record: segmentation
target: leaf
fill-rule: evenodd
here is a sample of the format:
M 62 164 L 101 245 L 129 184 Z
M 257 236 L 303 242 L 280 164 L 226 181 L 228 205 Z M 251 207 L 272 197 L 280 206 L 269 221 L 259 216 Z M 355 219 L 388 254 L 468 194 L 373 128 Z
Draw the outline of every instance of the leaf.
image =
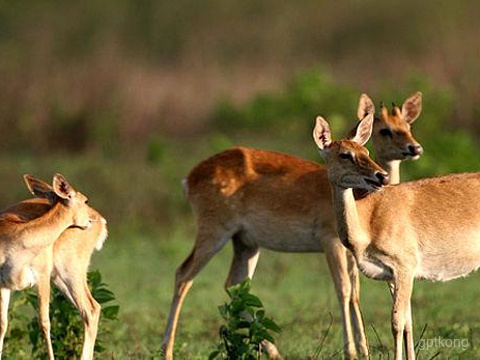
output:
M 211 353 L 210 354 L 208 359 L 210 360 L 214 360 L 219 354 L 220 356 L 220 351 L 218 350 L 216 350 Z
M 238 314 L 243 311 L 245 310 L 245 304 L 239 301 L 235 301 L 231 303 L 230 310 L 232 314 Z
M 237 328 L 241 329 L 244 328 L 249 328 L 251 324 L 249 321 L 239 321 L 237 325 Z
M 272 343 L 274 343 L 274 339 L 268 332 L 263 330 L 263 331 L 260 332 L 262 338 L 260 342 L 265 339 L 266 340 L 267 340 Z
M 263 304 L 260 299 L 256 296 L 251 294 L 247 294 L 247 295 L 245 298 L 245 304 L 249 306 L 260 308 L 263 307 Z
M 272 319 L 268 318 L 263 318 L 260 322 L 266 329 L 271 330 L 278 333 L 282 331 L 281 329 Z
M 88 283 L 94 288 L 98 287 L 101 283 L 101 279 L 102 280 L 100 272 L 97 270 L 93 270 L 95 271 L 90 271 L 87 275 L 88 279 Z
M 251 318 L 254 318 L 255 312 L 254 308 L 250 307 L 246 308 L 245 311 L 249 314 Z M 246 316 L 242 316 L 245 318 L 246 318 Z
M 227 304 L 223 304 L 225 305 L 218 306 L 219 311 L 221 315 L 224 319 L 227 319 L 228 311 L 228 306 Z
M 119 312 L 119 305 L 112 305 L 101 309 L 103 310 L 101 311 L 102 315 L 103 316 L 107 319 L 112 320 L 116 320 Z
M 105 288 L 102 288 L 95 290 L 92 294 L 96 301 L 97 301 L 101 304 L 110 301 L 114 300 L 115 298 L 114 293 L 109 290 Z
M 231 299 L 232 299 L 234 295 L 234 291 L 233 287 L 228 287 L 226 290 L 227 293 L 230 298 Z
M 246 293 L 250 292 L 251 286 L 251 280 L 252 279 L 248 278 L 246 279 L 240 283 L 240 289 L 243 290 L 241 291 Z

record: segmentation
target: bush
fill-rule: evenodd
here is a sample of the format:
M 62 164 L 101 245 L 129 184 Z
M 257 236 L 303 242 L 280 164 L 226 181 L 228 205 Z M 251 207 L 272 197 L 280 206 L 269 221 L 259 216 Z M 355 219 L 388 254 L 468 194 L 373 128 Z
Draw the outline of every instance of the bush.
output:
M 25 345 L 25 338 L 29 338 L 31 345 L 31 353 L 29 358 L 36 359 L 46 359 L 48 355 L 38 316 L 38 298 L 35 290 L 30 289 L 23 292 L 12 301 L 12 305 L 10 310 L 11 324 L 6 340 L 6 348 L 9 354 L 13 353 L 27 355 L 24 349 Z M 51 328 L 51 337 L 55 356 L 60 359 L 79 358 L 82 350 L 84 334 L 83 322 L 78 311 L 71 303 L 56 287 L 52 287 L 50 310 Z M 103 282 L 99 271 L 90 271 L 88 275 L 88 281 L 92 295 L 102 306 L 98 335 L 95 347 L 96 358 L 105 350 L 102 345 L 102 336 L 109 331 L 109 323 L 117 319 L 119 306 L 111 303 L 116 299 L 114 295 Z M 34 310 L 34 316 L 30 317 L 24 313 L 29 310 Z
M 233 128 L 242 130 L 269 131 L 281 128 L 284 132 L 301 134 L 310 130 L 314 118 L 319 112 L 336 116 L 338 120 L 334 129 L 342 128 L 348 118 L 355 114 L 359 93 L 352 87 L 336 83 L 321 71 L 314 70 L 295 77 L 285 85 L 284 91 L 277 93 L 263 93 L 259 94 L 243 107 L 237 107 L 228 99 L 223 99 L 212 113 L 212 123 L 222 130 L 227 131 Z
M 219 358 L 224 359 L 253 360 L 259 359 L 261 355 L 261 345 L 262 341 L 267 340 L 273 343 L 275 338 L 268 331 L 281 332 L 280 327 L 271 319 L 265 316 L 265 311 L 261 299 L 250 293 L 251 283 L 249 278 L 242 282 L 228 288 L 227 292 L 230 298 L 230 302 L 223 305 L 219 306 L 219 310 L 226 323 L 220 327 L 219 333 L 221 340 L 217 347 L 217 349 L 210 354 L 209 359 L 211 360 Z

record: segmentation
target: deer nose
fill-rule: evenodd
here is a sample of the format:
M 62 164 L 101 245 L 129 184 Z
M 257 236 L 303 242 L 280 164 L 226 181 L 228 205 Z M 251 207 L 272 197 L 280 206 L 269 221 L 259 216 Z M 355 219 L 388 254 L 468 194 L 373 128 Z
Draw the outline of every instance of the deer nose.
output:
M 388 173 L 377 171 L 375 174 L 375 176 L 378 180 L 380 184 L 385 185 L 387 185 L 389 181 L 389 177 Z
M 409 146 L 408 144 L 408 149 L 412 156 L 418 156 L 422 154 L 423 153 L 423 149 L 421 145 L 417 144 L 416 145 L 410 144 Z

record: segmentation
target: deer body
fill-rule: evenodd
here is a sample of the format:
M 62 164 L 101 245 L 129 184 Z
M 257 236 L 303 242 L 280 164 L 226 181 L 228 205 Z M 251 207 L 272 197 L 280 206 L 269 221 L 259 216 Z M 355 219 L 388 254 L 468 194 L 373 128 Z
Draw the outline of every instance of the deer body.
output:
M 25 223 L 12 222 L 10 218 L 0 218 L 0 286 L 8 288 L 12 290 L 20 290 L 32 285 L 35 281 L 35 275 L 30 265 L 35 257 L 46 248 L 51 247 L 60 234 L 70 226 L 71 220 L 63 214 L 66 210 L 59 204 L 54 206 L 41 217 Z M 12 239 L 12 233 L 16 234 Z
M 184 183 L 184 190 L 195 214 L 198 231 L 194 248 L 191 253 L 177 270 L 173 300 L 162 344 L 165 359 L 173 359 L 174 337 L 183 301 L 196 275 L 229 240 L 233 240 L 233 259 L 226 283 L 227 287 L 253 276 L 261 248 L 284 252 L 325 252 L 342 313 L 345 356 L 350 359 L 356 359 L 358 350 L 363 356 L 369 353 L 359 303 L 359 287 L 358 272 L 355 260 L 342 244 L 336 232 L 335 217 L 327 171 L 324 166 L 292 156 L 275 152 L 239 147 L 219 153 L 200 163 L 191 171 Z M 416 93 L 404 103 L 402 110 L 409 110 L 411 114 L 402 114 L 397 107 L 392 117 L 384 110 L 377 120 L 375 133 L 377 138 L 374 144 L 377 153 L 399 178 L 399 165 L 401 160 L 421 155 L 421 148 L 410 133 L 410 125 L 418 116 L 421 110 L 421 93 Z M 374 112 L 373 102 L 365 95 L 361 95 L 358 113 L 359 119 Z M 270 358 L 281 358 L 273 344 L 269 344 L 266 348 Z
M 354 137 L 332 142 L 329 124 L 319 116 L 313 135 L 327 166 L 337 221 L 338 232 L 343 244 L 349 248 L 355 256 L 360 270 L 368 277 L 389 282 L 393 298 L 392 315 L 392 331 L 395 343 L 395 360 L 402 360 L 402 343 L 405 338 L 406 359 L 415 359 L 411 305 L 414 278 L 445 281 L 466 275 L 480 267 L 480 213 L 478 209 L 480 198 L 478 191 L 480 184 L 480 173 L 450 175 L 384 187 L 387 182 L 386 173 L 368 157 L 368 151 L 362 146 L 370 137 L 373 119 L 369 116 L 360 124 Z M 353 189 L 381 190 L 358 200 L 354 199 Z
M 325 252 L 335 278 L 337 293 L 341 293 L 342 305 L 346 328 L 352 323 L 357 333 L 364 334 L 360 310 L 358 306 L 357 287 L 352 289 L 350 284 L 358 284 L 356 268 L 353 257 L 348 255 L 346 250 L 338 239 L 335 230 L 335 220 L 325 167 L 290 155 L 274 152 L 240 147 L 224 151 L 200 163 L 192 170 L 184 183 L 185 192 L 196 216 L 198 231 L 195 246 L 191 254 L 177 270 L 174 296 L 163 344 L 166 359 L 172 359 L 173 340 L 181 305 L 194 277 L 213 256 L 232 238 L 234 250 L 234 256 L 226 283 L 227 287 L 253 276 L 261 248 L 284 252 Z M 346 332 L 351 353 L 355 354 L 355 341 L 351 330 Z M 272 358 L 281 358 L 274 346 L 269 344 L 267 348 Z M 364 353 L 368 352 L 365 338 L 361 338 Z M 316 189 L 315 194 L 308 190 L 312 188 Z M 353 315 L 350 319 L 350 305 Z
M 331 224 L 333 214 L 329 188 L 326 184 L 327 176 L 326 169 L 314 163 L 292 156 L 275 152 L 240 147 L 227 150 L 211 158 L 194 168 L 187 179 L 189 199 L 197 216 L 202 218 L 202 226 L 209 227 L 205 222 L 209 219 L 215 227 L 218 222 L 240 236 L 245 245 L 252 247 L 260 247 L 283 252 L 323 252 L 322 235 L 329 234 L 334 230 Z M 314 187 L 317 191 L 313 198 L 317 201 L 313 205 L 311 193 L 307 189 Z M 234 167 L 228 162 L 235 162 Z M 229 171 L 234 168 L 235 174 Z
M 355 202 L 359 216 L 362 220 L 362 236 L 370 240 L 362 246 L 365 240 L 355 238 L 352 243 L 361 271 L 363 262 L 376 262 L 388 269 L 382 279 L 392 281 L 394 269 L 398 266 L 394 260 L 383 254 L 402 254 L 402 265 L 410 268 L 415 278 L 444 281 L 466 275 L 480 266 L 480 214 L 476 204 L 480 204 L 480 173 L 452 175 L 406 183 L 396 186 L 389 186 L 377 193 L 372 194 L 366 198 Z M 397 221 L 392 221 L 391 212 L 396 214 Z M 354 204 L 350 198 L 350 206 Z
M 50 278 L 55 284 L 80 312 L 84 325 L 84 342 L 81 356 L 81 360 L 92 360 L 94 356 L 94 347 L 97 333 L 101 307 L 91 294 L 87 281 L 87 274 L 91 257 L 94 251 L 101 249 L 108 234 L 106 220 L 94 209 L 90 207 L 90 213 L 94 222 L 89 229 L 83 230 L 76 228 L 70 228 L 63 232 L 54 244 L 52 249 L 47 249 L 37 257 L 32 266 L 42 280 L 37 283 L 40 301 L 48 304 L 50 293 Z M 29 213 L 43 212 L 45 203 L 41 204 L 37 203 L 32 200 L 27 200 L 25 204 Z
M 85 329 L 85 337 L 81 360 L 93 359 L 93 350 L 100 311 L 100 305 L 94 300 L 89 291 L 86 276 L 91 255 L 95 248 L 99 248 L 107 236 L 106 221 L 101 215 L 84 203 L 83 208 L 88 217 L 90 225 L 85 228 L 73 227 L 69 224 L 58 233 L 53 231 L 49 236 L 58 236 L 47 246 L 40 247 L 36 242 L 34 258 L 21 258 L 21 263 L 14 263 L 16 271 L 29 281 L 18 281 L 16 277 L 10 277 L 12 281 L 0 290 L 0 350 L 3 350 L 3 343 L 8 324 L 8 306 L 11 290 L 20 290 L 36 285 L 38 289 L 40 324 L 46 340 L 50 359 L 54 358 L 53 349 L 50 337 L 49 305 L 50 297 L 50 283 L 51 279 L 79 310 L 84 321 Z M 60 203 L 51 204 L 51 199 L 47 198 L 32 199 L 21 202 L 3 211 L 0 215 L 0 222 L 12 222 L 20 227 L 25 224 L 27 228 L 37 229 L 34 225 L 48 218 L 53 226 L 59 226 L 60 221 L 55 221 L 51 214 Z M 31 190 L 36 196 L 40 192 L 54 191 L 49 185 L 35 178 L 35 184 Z M 29 242 L 37 241 L 36 232 L 27 231 Z M 22 255 L 26 250 L 17 250 L 18 254 Z

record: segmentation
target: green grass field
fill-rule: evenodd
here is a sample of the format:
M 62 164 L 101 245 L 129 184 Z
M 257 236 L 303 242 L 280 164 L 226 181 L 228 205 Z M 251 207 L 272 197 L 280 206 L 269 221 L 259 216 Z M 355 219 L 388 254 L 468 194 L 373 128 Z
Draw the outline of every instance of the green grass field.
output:
M 103 250 L 95 255 L 92 268 L 98 268 L 116 295 L 121 306 L 120 320 L 114 327 L 114 331 L 105 339 L 108 355 L 115 359 L 144 359 L 157 358 L 171 298 L 175 268 L 188 254 L 193 243 L 194 231 L 188 223 L 172 232 L 144 235 L 112 232 Z M 283 332 L 277 336 L 277 345 L 287 359 L 342 358 L 342 333 L 340 312 L 323 254 L 284 254 L 263 250 L 253 283 L 252 291 L 262 299 L 269 314 L 281 325 Z M 479 358 L 480 315 L 476 301 L 479 296 L 478 282 L 480 275 L 475 274 L 467 278 L 445 283 L 417 282 L 412 300 L 416 341 L 420 337 L 423 327 L 428 326 L 422 338 L 468 339 L 468 349 L 463 351 L 461 347 L 438 347 L 419 352 L 419 359 L 429 359 L 439 353 L 438 358 Z M 216 307 L 228 299 L 222 288 L 229 268 L 231 252 L 229 244 L 198 276 L 185 302 L 180 322 L 176 345 L 176 354 L 178 359 L 205 359 L 218 341 L 217 330 L 222 321 Z M 362 278 L 362 290 L 361 303 L 373 358 L 387 359 L 392 357 L 393 342 L 390 330 L 390 296 L 385 284 Z
M 122 359 L 158 359 L 161 342 L 172 295 L 175 269 L 190 252 L 195 236 L 194 220 L 182 195 L 179 181 L 193 164 L 213 150 L 203 149 L 201 155 L 196 152 L 180 157 L 181 163 L 172 156 L 161 167 L 142 162 L 119 162 L 107 159 L 78 158 L 73 161 L 64 157 L 37 159 L 0 157 L 2 166 L 13 170 L 4 179 L 4 185 L 13 191 L 1 193 L 4 204 L 29 196 L 20 181 L 22 172 L 30 172 L 46 179 L 55 171 L 65 173 L 79 189 L 92 197 L 92 205 L 101 211 L 109 221 L 110 235 L 102 251 L 94 253 L 91 268 L 100 270 L 104 280 L 116 295 L 120 306 L 119 321 L 112 325 L 112 332 L 103 336 L 103 344 L 107 349 L 101 358 Z M 287 359 L 317 359 L 342 358 L 343 345 L 340 313 L 333 286 L 323 254 L 290 254 L 262 251 L 251 291 L 262 299 L 269 315 L 282 327 L 283 332 L 276 337 L 278 347 Z M 478 273 L 466 278 L 444 283 L 417 282 L 412 300 L 416 341 L 418 341 L 425 326 L 424 340 L 438 338 L 468 340 L 468 349 L 441 347 L 420 351 L 419 359 L 430 359 L 438 353 L 437 359 L 452 358 L 471 359 L 480 357 L 480 315 L 477 302 L 480 294 Z M 228 299 L 223 287 L 231 261 L 231 245 L 227 244 L 199 275 L 186 299 L 181 316 L 175 350 L 177 359 L 206 359 L 217 343 L 221 317 L 216 308 Z M 362 278 L 361 303 L 373 359 L 388 359 L 393 357 L 393 341 L 390 329 L 390 314 L 391 300 L 386 284 Z M 406 171 L 426 163 L 427 158 L 417 162 L 405 164 Z M 11 355 L 6 348 L 6 358 L 19 359 Z M 143 224 L 137 220 L 145 218 L 149 221 Z
M 243 108 L 224 106 L 211 123 L 219 129 L 186 141 L 161 137 L 136 147 L 126 147 L 120 152 L 69 154 L 60 152 L 48 155 L 0 155 L 0 166 L 5 169 L 1 185 L 10 191 L 0 191 L 0 204 L 10 204 L 28 196 L 20 175 L 28 172 L 47 180 L 57 171 L 67 176 L 78 189 L 91 197 L 91 204 L 109 220 L 110 236 L 103 250 L 93 256 L 92 269 L 98 269 L 117 297 L 120 308 L 120 319 L 113 327 L 112 333 L 104 337 L 103 344 L 108 350 L 102 357 L 116 359 L 157 359 L 172 295 L 175 269 L 190 252 L 195 234 L 191 212 L 181 192 L 180 181 L 196 163 L 213 154 L 236 144 L 286 152 L 315 160 L 320 160 L 311 140 L 310 129 L 314 116 L 319 110 L 335 123 L 335 135 L 344 133 L 356 122 L 354 115 L 359 92 L 337 86 L 315 73 L 300 79 L 297 84 L 279 95 L 261 96 Z M 287 359 L 342 358 L 343 345 L 340 312 L 323 254 L 281 254 L 263 250 L 253 283 L 253 292 L 262 299 L 269 315 L 284 329 L 276 338 L 278 347 Z M 435 338 L 468 340 L 469 349 L 438 347 L 420 351 L 419 358 L 480 358 L 478 334 L 480 317 L 475 301 L 480 293 L 475 285 L 479 274 L 447 283 L 417 283 L 413 297 L 415 339 L 419 341 L 423 328 L 427 326 L 422 341 Z M 425 95 L 425 108 L 429 109 L 415 125 L 415 134 L 426 150 L 421 160 L 402 165 L 403 180 L 478 169 L 480 154 L 475 138 L 463 129 L 445 129 L 444 124 L 451 111 L 451 98 L 433 86 L 414 84 L 407 89 L 421 89 Z M 223 287 L 230 264 L 231 250 L 228 244 L 198 276 L 187 298 L 181 315 L 175 350 L 178 359 L 205 359 L 216 346 L 221 318 L 216 307 L 227 300 Z M 387 359 L 392 357 L 393 341 L 390 329 L 391 298 L 385 284 L 362 278 L 361 302 L 373 358 Z M 405 91 L 389 98 L 404 99 Z M 347 102 L 352 109 L 344 109 Z

